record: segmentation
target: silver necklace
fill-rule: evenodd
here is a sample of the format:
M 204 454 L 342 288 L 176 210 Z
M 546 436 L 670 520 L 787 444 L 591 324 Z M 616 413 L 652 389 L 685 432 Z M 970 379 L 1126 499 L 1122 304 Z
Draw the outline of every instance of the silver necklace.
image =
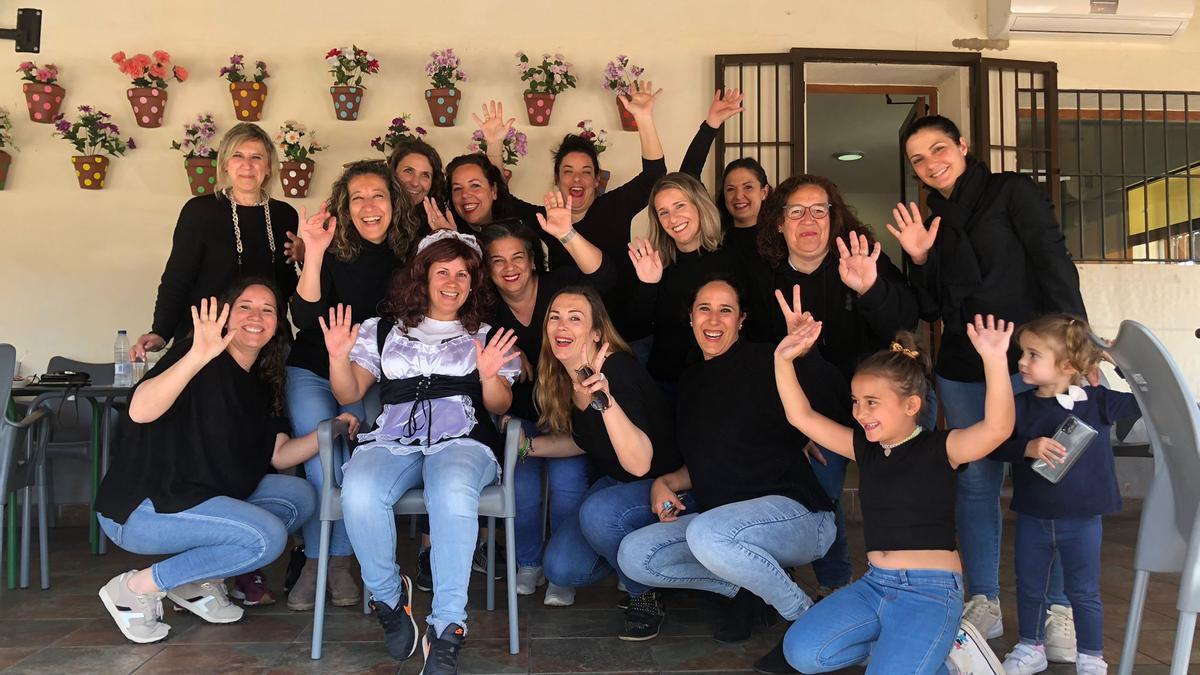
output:
M 924 430 L 919 424 L 908 437 L 894 444 L 889 444 L 881 442 L 878 444 L 884 449 L 885 454 L 889 454 L 891 450 L 911 440 L 917 436 Z
M 224 193 L 231 205 L 231 209 L 238 261 L 239 272 L 241 271 L 243 262 L 242 255 L 244 251 L 241 235 L 237 204 L 232 195 L 232 190 L 227 188 Z M 271 256 L 272 268 L 275 262 L 276 244 L 274 238 L 268 199 L 252 206 L 263 206 L 265 217 L 267 240 Z

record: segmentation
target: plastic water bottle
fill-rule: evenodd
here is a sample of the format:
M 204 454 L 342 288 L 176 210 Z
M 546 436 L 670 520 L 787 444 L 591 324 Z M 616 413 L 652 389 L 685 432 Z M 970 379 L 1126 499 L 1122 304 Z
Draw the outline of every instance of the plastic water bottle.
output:
M 130 346 L 126 331 L 118 330 L 114 347 L 114 386 L 121 387 L 129 387 L 133 385 L 132 376 L 132 366 L 129 355 Z

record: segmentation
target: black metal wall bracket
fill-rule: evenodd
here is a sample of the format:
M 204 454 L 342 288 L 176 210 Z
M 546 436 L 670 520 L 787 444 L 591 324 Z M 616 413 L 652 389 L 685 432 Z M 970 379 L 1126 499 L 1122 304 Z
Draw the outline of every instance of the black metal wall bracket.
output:
M 19 8 L 17 12 L 17 27 L 10 29 L 0 29 L 0 39 L 11 39 L 15 41 L 15 52 L 40 52 L 40 48 L 42 17 L 42 10 L 33 8 Z

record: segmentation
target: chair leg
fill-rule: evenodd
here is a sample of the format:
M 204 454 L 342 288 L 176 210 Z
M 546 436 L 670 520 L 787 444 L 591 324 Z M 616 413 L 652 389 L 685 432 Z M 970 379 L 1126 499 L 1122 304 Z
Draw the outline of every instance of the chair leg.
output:
M 415 539 L 417 535 L 417 523 L 420 516 L 416 514 L 410 516 L 409 535 L 410 540 Z
M 22 508 L 20 571 L 20 579 L 19 586 L 24 589 L 29 587 L 31 546 L 32 514 L 32 489 L 29 485 L 21 490 L 23 503 Z
M 321 526 L 318 563 L 318 567 L 313 630 L 311 649 L 311 659 L 316 660 L 321 659 L 326 603 L 326 592 L 328 568 L 329 564 L 332 521 L 322 521 Z
M 487 611 L 493 611 L 495 608 L 495 518 L 488 516 L 487 537 L 487 564 L 486 607 Z M 506 583 L 512 584 L 514 580 L 510 578 Z M 513 551 L 507 551 L 506 555 L 512 555 Z
M 48 522 L 47 513 L 49 509 L 48 487 L 46 481 L 47 468 L 44 463 L 36 470 L 40 480 L 37 481 L 39 494 L 38 502 L 39 538 L 39 563 L 42 590 L 48 590 L 50 586 L 49 563 L 48 528 Z
M 1193 636 L 1195 629 L 1197 616 L 1196 612 L 1180 612 L 1179 620 L 1177 626 L 1176 640 L 1172 660 L 1171 675 L 1186 675 L 1190 664 Z
M 506 582 L 509 626 L 509 644 L 510 654 L 519 654 L 519 631 L 517 597 L 515 581 L 516 577 L 515 538 L 515 518 L 511 517 L 504 519 L 507 552 L 513 552 L 506 555 L 507 578 Z
M 1132 675 L 1141 624 L 1143 617 L 1149 579 L 1149 572 L 1144 570 L 1136 570 L 1125 633 L 1118 675 Z

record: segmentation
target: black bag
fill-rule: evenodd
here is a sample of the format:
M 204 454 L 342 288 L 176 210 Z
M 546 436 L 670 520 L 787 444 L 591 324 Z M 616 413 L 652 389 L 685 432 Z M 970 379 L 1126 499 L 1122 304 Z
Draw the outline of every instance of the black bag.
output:
M 90 375 L 87 373 L 72 371 L 56 371 L 46 373 L 41 375 L 38 380 L 38 384 L 48 386 L 77 387 L 84 387 L 90 385 Z

